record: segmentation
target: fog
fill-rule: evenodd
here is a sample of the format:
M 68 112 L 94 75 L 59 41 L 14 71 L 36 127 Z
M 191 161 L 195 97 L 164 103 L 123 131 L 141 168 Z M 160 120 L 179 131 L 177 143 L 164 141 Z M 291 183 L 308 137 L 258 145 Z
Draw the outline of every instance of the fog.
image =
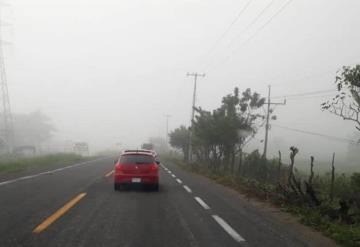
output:
M 20 114 L 39 111 L 50 117 L 56 129 L 51 143 L 63 143 L 69 140 L 88 142 L 92 151 L 114 148 L 116 143 L 131 147 L 138 147 L 151 136 L 166 136 L 166 114 L 170 114 L 169 123 L 170 131 L 182 124 L 189 125 L 190 119 L 193 84 L 193 78 L 185 76 L 187 72 L 206 73 L 205 77 L 198 80 L 197 105 L 209 110 L 216 108 L 221 102 L 222 97 L 232 92 L 235 86 L 242 91 L 249 87 L 266 97 L 268 84 L 272 84 L 272 96 L 290 95 L 332 89 L 336 92 L 334 82 L 336 71 L 344 65 L 353 65 L 360 62 L 360 35 L 358 31 L 360 2 L 356 0 L 293 1 L 265 27 L 258 31 L 286 1 L 276 0 L 254 25 L 248 26 L 270 0 L 253 1 L 249 7 L 224 35 L 224 33 L 247 1 L 223 0 L 172 0 L 134 1 L 96 0 L 15 0 L 3 7 L 3 22 L 10 24 L 3 27 L 3 39 L 9 42 L 4 45 L 7 76 L 12 112 Z M 303 158 L 313 155 L 330 159 L 335 150 L 340 157 L 346 154 L 348 144 L 279 128 L 274 124 L 343 138 L 354 139 L 355 125 L 320 109 L 320 104 L 332 95 L 319 97 L 289 97 L 285 106 L 277 106 L 275 110 L 278 119 L 272 122 L 269 145 L 270 156 L 275 155 L 279 149 L 286 152 L 290 145 L 297 145 Z M 260 131 L 254 140 L 247 146 L 248 151 L 257 148 L 262 149 L 264 132 Z M 273 102 L 282 102 L 284 98 L 274 98 Z

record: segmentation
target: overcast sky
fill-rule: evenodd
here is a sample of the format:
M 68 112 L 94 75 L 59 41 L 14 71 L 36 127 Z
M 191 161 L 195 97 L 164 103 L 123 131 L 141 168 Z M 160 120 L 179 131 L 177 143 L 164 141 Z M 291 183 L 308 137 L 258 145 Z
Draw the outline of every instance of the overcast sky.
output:
M 40 110 L 51 117 L 57 129 L 56 140 L 88 141 L 94 149 L 106 148 L 118 142 L 135 147 L 150 136 L 165 136 L 165 114 L 171 114 L 170 129 L 189 123 L 193 82 L 191 77 L 186 77 L 187 72 L 204 72 L 207 76 L 199 79 L 197 105 L 209 110 L 219 106 L 222 97 L 237 87 L 244 91 L 248 86 L 265 96 L 268 84 L 272 84 L 272 95 L 277 96 L 333 89 L 335 72 L 340 66 L 357 64 L 360 59 L 360 33 L 358 33 L 360 0 L 294 0 L 267 25 L 261 28 L 288 0 L 275 0 L 253 25 L 248 26 L 272 0 L 254 0 L 224 36 L 223 34 L 249 0 L 36 0 L 13 0 L 3 7 L 3 21 L 11 24 L 3 27 L 4 40 L 12 42 L 5 46 L 9 90 L 13 112 L 22 113 Z M 279 119 L 273 124 L 336 136 L 350 138 L 354 131 L 353 125 L 320 110 L 320 103 L 331 96 L 310 98 L 289 99 L 286 106 L 278 106 L 275 111 Z M 270 133 L 270 149 L 274 155 L 277 149 L 286 150 L 289 145 L 298 145 L 302 155 L 329 155 L 336 150 L 345 151 L 347 145 L 286 130 L 273 126 Z M 261 147 L 262 131 L 248 148 Z

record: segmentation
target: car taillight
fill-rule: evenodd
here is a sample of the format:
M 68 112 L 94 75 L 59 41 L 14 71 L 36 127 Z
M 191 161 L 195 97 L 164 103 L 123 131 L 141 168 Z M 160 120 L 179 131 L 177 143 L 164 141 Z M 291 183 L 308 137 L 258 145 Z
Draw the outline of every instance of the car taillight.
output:
M 150 170 L 153 172 L 157 172 L 158 170 L 158 165 L 156 164 L 152 164 Z
M 123 166 L 120 164 L 116 164 L 115 169 L 115 171 L 122 171 L 123 170 Z

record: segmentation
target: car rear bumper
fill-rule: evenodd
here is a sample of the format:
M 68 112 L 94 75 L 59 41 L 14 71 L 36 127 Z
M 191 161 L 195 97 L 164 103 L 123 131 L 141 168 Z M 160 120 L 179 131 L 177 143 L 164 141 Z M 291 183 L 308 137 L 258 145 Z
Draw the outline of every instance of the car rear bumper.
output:
M 115 174 L 114 177 L 114 183 L 119 184 L 133 184 L 132 178 L 140 178 L 141 180 L 140 184 L 158 184 L 159 180 L 159 176 L 157 175 L 153 175 L 135 174 Z

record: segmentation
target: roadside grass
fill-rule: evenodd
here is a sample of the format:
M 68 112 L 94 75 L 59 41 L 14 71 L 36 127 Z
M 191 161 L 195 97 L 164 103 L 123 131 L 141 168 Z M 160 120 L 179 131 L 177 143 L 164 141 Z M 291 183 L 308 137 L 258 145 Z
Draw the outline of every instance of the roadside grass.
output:
M 323 216 L 319 210 L 315 210 L 310 208 L 298 207 L 294 207 L 287 205 L 285 209 L 286 211 L 296 215 L 300 217 L 300 222 L 305 225 L 309 226 L 321 232 L 325 235 L 335 240 L 335 241 L 343 246 L 354 247 L 360 246 L 360 227 L 358 226 L 343 224 L 340 222 L 332 221 L 326 217 Z
M 332 220 L 325 216 L 324 215 L 321 208 L 317 208 L 300 205 L 293 205 L 288 203 L 277 193 L 274 185 L 257 181 L 257 180 L 235 175 L 221 175 L 213 173 L 205 167 L 201 166 L 189 166 L 179 159 L 170 158 L 169 160 L 183 169 L 209 178 L 218 183 L 228 187 L 234 189 L 249 198 L 255 198 L 269 202 L 287 212 L 299 217 L 301 223 L 321 232 L 326 236 L 335 240 L 340 245 L 348 247 L 353 247 L 360 246 L 360 226 L 341 223 L 340 220 Z
M 27 170 L 42 167 L 52 166 L 61 164 L 68 165 L 84 159 L 81 156 L 76 154 L 60 153 L 62 154 L 52 154 L 48 155 L 31 157 L 11 158 L 7 158 L 0 161 L 0 173 L 13 173 Z

